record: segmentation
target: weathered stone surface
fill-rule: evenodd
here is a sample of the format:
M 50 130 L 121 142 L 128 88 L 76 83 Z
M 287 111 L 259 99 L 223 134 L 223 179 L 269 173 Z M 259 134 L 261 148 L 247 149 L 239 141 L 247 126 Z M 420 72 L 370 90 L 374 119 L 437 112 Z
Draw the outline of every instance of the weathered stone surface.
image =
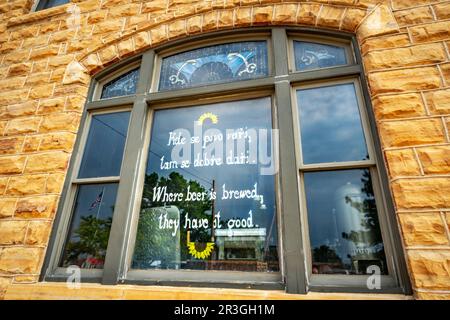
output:
M 28 222 L 24 221 L 16 221 L 12 220 L 6 221 L 0 221 L 0 245 L 12 245 L 23 244 L 28 224 Z
M 8 218 L 13 216 L 17 200 L 16 198 L 0 198 L 0 219 L 4 218 Z
M 7 177 L 3 177 L 1 178 L 0 179 L 0 195 L 4 194 L 4 193 L 6 189 L 7 183 L 9 178 Z
M 411 27 L 410 30 L 411 36 L 414 42 L 428 42 L 447 39 L 450 38 L 450 21 L 444 21 L 442 22 L 431 23 L 423 25 Z
M 441 85 L 441 79 L 439 71 L 434 67 L 426 67 L 422 68 L 404 69 L 399 70 L 379 72 L 369 74 L 369 81 L 372 93 L 373 94 L 396 92 L 413 91 L 431 89 L 439 88 Z
M 45 153 L 33 154 L 29 156 L 26 165 L 24 172 L 29 173 L 40 172 L 45 173 L 66 170 L 69 158 L 69 154 L 62 152 L 51 152 Z
M 40 194 L 44 193 L 47 176 L 45 175 L 25 175 L 19 176 L 11 177 L 8 184 L 6 192 L 7 195 L 23 195 Z
M 417 250 L 409 250 L 408 253 L 409 262 L 411 269 L 413 282 L 415 287 L 431 289 L 444 289 L 450 287 L 450 251 L 446 250 L 433 251 Z
M 271 6 L 266 6 L 262 7 L 254 8 L 253 17 L 253 23 L 254 25 L 259 24 L 264 24 L 268 22 L 271 22 L 273 14 L 273 7 Z
M 446 61 L 447 57 L 444 46 L 438 43 L 436 44 L 430 44 L 413 46 L 406 48 L 387 49 L 387 50 L 369 52 L 366 57 L 365 64 L 368 70 L 382 69 L 406 66 L 416 66 L 436 63 Z
M 46 245 L 48 241 L 48 239 L 51 229 L 52 226 L 50 222 L 44 221 L 31 221 L 29 224 L 25 239 L 25 244 L 28 245 Z
M 369 37 L 385 35 L 386 34 L 395 33 L 399 31 L 398 25 L 392 12 L 387 5 L 381 5 L 373 10 L 369 14 L 359 26 L 358 29 L 358 35 L 360 39 L 365 39 Z
M 417 148 L 418 155 L 423 167 L 424 173 L 429 174 L 450 174 L 450 146 L 443 146 L 439 147 L 435 146 L 437 147 Z
M 40 100 L 37 112 L 39 114 L 45 114 L 50 113 L 59 112 L 63 111 L 65 102 L 65 98 L 63 97 L 58 97 L 56 98 L 46 99 L 42 99 Z
M 74 113 L 55 113 L 44 117 L 39 129 L 39 132 L 67 131 L 75 132 L 78 127 L 80 118 L 78 114 Z
M 392 183 L 392 188 L 397 208 L 402 209 L 437 209 L 448 208 L 450 204 L 450 179 L 444 178 L 432 178 L 422 179 L 418 178 L 416 179 L 399 179 Z
M 297 18 L 297 23 L 307 25 L 315 25 L 317 20 L 318 15 L 321 7 L 322 6 L 318 4 L 314 4 L 302 3 L 298 11 Z
M 29 117 L 25 118 L 21 118 L 13 119 L 9 121 L 6 129 L 6 135 L 14 135 L 37 132 L 41 119 L 40 117 Z
M 73 147 L 76 136 L 74 133 L 67 132 L 53 133 L 54 134 L 45 135 L 42 139 L 40 143 L 39 149 L 40 151 L 53 150 L 60 150 L 71 151 Z
M 396 19 L 400 26 L 404 26 L 425 23 L 430 22 L 434 20 L 433 14 L 430 7 L 418 7 L 416 8 L 408 9 L 394 12 Z
M 11 138 L 0 138 L 0 155 L 10 154 L 14 154 L 19 152 L 21 149 L 23 144 L 24 138 L 22 137 L 15 137 Z
M 342 30 L 351 31 L 353 32 L 358 26 L 366 15 L 367 11 L 366 10 L 350 8 L 347 8 L 347 9 L 342 20 L 341 27 Z
M 442 219 L 439 213 L 432 212 L 434 213 L 403 213 L 399 215 L 401 225 L 406 246 L 419 246 L 442 245 L 449 245 L 449 240 L 447 237 Z
M 398 146 L 396 147 L 436 143 L 441 143 L 445 142 L 445 135 L 442 123 L 439 119 L 418 119 L 420 120 L 386 121 L 381 123 L 380 126 L 381 136 L 385 146 L 387 147 Z
M 23 169 L 26 160 L 26 156 L 3 156 L 5 157 L 0 157 L 0 174 L 8 174 L 21 173 Z
M 391 178 L 395 178 L 401 176 L 419 176 L 421 173 L 420 168 L 413 150 L 409 149 L 403 149 L 401 150 L 396 150 L 386 151 L 386 157 L 388 165 Z
M 433 6 L 434 10 L 435 13 L 438 19 L 442 20 L 450 18 L 450 3 L 446 2 L 447 3 L 440 3 Z
M 61 191 L 63 187 L 65 176 L 65 174 L 61 173 L 56 173 L 54 174 L 50 174 L 48 177 L 46 187 L 46 193 L 49 193 L 60 194 Z
M 434 114 L 450 114 L 450 89 L 446 89 L 444 90 L 440 90 L 428 92 L 425 95 L 430 112 Z
M 448 87 L 450 84 L 450 63 L 440 64 L 440 68 L 444 77 L 445 82 Z
M 3 248 L 0 252 L 0 272 L 4 273 L 17 274 L 35 273 L 38 271 L 38 267 L 40 263 L 42 253 L 42 249 L 36 248 L 12 247 L 7 248 Z
M 418 299 L 425 300 L 450 300 L 450 293 L 440 293 L 439 291 L 435 292 L 431 291 L 426 291 L 422 292 L 416 292 L 416 297 L 417 295 Z
M 18 200 L 15 211 L 14 216 L 22 218 L 49 218 L 53 216 L 56 208 L 57 196 L 34 196 L 32 197 L 23 197 Z
M 391 95 L 383 96 L 379 96 L 374 99 L 374 111 L 378 119 L 391 119 L 406 118 L 420 116 L 425 115 L 425 110 L 422 99 L 421 94 L 412 94 Z

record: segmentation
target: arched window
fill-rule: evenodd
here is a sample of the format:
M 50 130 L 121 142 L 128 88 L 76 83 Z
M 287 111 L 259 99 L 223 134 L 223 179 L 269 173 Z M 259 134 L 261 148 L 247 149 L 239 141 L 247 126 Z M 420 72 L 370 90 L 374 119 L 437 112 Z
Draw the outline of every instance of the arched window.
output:
M 309 290 L 394 291 L 408 290 L 404 264 L 390 196 L 360 59 L 354 38 L 345 34 L 318 34 L 303 30 L 276 28 L 242 33 L 222 33 L 216 36 L 180 41 L 151 50 L 102 72 L 95 77 L 63 194 L 53 238 L 44 269 L 46 280 L 65 278 L 68 266 L 80 266 L 84 278 L 105 283 L 196 284 L 219 286 L 286 288 L 288 292 L 304 293 Z

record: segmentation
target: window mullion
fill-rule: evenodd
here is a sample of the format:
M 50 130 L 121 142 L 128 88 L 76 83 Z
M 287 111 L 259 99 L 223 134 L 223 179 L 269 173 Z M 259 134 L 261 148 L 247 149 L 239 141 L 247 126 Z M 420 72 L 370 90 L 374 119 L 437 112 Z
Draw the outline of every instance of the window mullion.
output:
M 129 95 L 131 96 L 124 96 L 106 99 L 93 101 L 89 102 L 86 107 L 86 110 L 91 111 L 110 108 L 117 107 L 125 105 L 129 105 L 133 103 L 137 96 L 133 95 Z
M 116 182 L 116 183 L 120 181 L 120 176 L 112 176 L 108 177 L 104 177 L 88 178 L 79 178 L 73 179 L 72 183 L 75 184 L 84 184 L 103 183 L 112 183 Z
M 365 168 L 372 167 L 376 166 L 376 162 L 373 160 L 365 160 L 361 161 L 338 162 L 334 163 L 324 163 L 308 165 L 301 165 L 299 166 L 299 170 L 304 172 L 311 171 L 334 170 L 350 169 L 359 168 Z
M 289 80 L 292 82 L 303 82 L 317 80 L 325 80 L 340 77 L 352 76 L 359 75 L 362 69 L 360 65 L 354 64 L 355 65 L 350 65 L 333 67 L 315 70 L 298 72 L 292 73 L 289 76 Z
M 151 50 L 143 54 L 141 63 L 140 70 L 139 78 L 136 91 L 137 94 L 144 94 L 149 92 L 151 87 L 152 77 L 150 76 L 154 66 L 155 54 L 156 53 L 152 50 Z
M 303 248 L 303 243 L 301 233 L 299 190 L 298 174 L 291 174 L 297 171 L 297 162 L 295 154 L 292 150 L 295 140 L 295 132 L 292 119 L 293 119 L 291 92 L 290 82 L 283 77 L 275 83 L 275 95 L 277 111 L 277 116 L 280 141 L 284 142 L 279 144 L 280 164 L 280 171 L 281 223 L 282 232 L 281 236 L 283 240 L 284 273 L 286 281 L 286 291 L 290 293 L 306 293 L 306 281 Z M 287 37 L 285 29 L 281 28 L 275 28 L 272 34 L 274 59 L 275 63 L 275 75 L 279 77 L 288 75 L 287 44 Z
M 113 220 L 108 244 L 108 248 L 105 260 L 103 276 L 103 284 L 111 285 L 116 284 L 123 270 L 126 251 L 126 246 L 131 222 L 135 187 L 137 183 L 137 176 L 140 157 L 142 155 L 143 141 L 146 119 L 147 106 L 143 96 L 139 96 L 135 102 L 131 114 L 128 136 L 125 148 L 120 180 L 115 207 Z
M 218 84 L 212 85 L 195 87 L 184 89 L 180 89 L 172 91 L 164 91 L 151 93 L 147 95 L 147 101 L 152 104 L 156 103 L 165 102 L 165 103 L 172 102 L 184 101 L 189 98 L 201 96 L 217 96 L 223 94 L 250 92 L 254 91 L 256 89 L 260 90 L 266 87 L 272 87 L 274 82 L 274 77 L 265 77 L 263 78 L 235 82 Z

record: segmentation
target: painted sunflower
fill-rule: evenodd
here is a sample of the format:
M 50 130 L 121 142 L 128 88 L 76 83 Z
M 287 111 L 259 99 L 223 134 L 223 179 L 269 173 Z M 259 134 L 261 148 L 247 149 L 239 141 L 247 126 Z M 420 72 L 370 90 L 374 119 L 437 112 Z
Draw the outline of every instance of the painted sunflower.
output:
M 211 254 L 214 248 L 214 243 L 212 242 L 203 243 L 201 242 L 188 242 L 187 244 L 189 251 L 190 254 L 194 257 L 198 259 L 204 259 L 208 258 Z
M 209 119 L 213 124 L 217 124 L 218 122 L 218 116 L 210 112 L 205 112 L 207 113 L 204 113 L 199 117 L 198 122 L 200 122 L 202 124 L 207 119 Z

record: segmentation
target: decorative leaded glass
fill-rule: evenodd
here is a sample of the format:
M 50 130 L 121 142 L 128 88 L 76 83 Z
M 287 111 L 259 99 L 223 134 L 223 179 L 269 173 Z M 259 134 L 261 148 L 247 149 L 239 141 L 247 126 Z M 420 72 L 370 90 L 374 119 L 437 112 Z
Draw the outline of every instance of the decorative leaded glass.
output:
M 159 90 L 164 90 L 184 88 L 209 84 L 220 83 L 231 81 L 239 81 L 268 75 L 267 48 L 266 41 L 254 41 L 252 42 L 244 42 L 225 44 L 192 50 L 164 58 L 163 57 L 159 86 Z
M 314 69 L 325 68 L 335 66 L 344 65 L 348 64 L 345 48 L 336 46 L 323 44 L 299 41 L 294 41 L 295 66 L 297 71 L 304 71 Z
M 66 4 L 70 2 L 69 0 L 41 0 L 37 6 L 36 9 L 36 11 L 38 11 L 54 7 L 61 5 Z
M 109 82 L 104 85 L 102 90 L 101 99 L 112 98 L 114 97 L 130 95 L 135 93 L 139 76 L 139 68 L 130 71 Z

